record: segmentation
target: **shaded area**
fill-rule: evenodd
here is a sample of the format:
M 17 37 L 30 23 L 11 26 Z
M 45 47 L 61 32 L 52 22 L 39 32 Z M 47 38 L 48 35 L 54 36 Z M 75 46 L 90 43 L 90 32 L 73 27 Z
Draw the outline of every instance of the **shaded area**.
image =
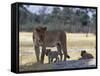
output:
M 87 59 L 85 60 L 71 60 L 59 62 L 50 64 L 46 64 L 36 63 L 30 64 L 32 63 L 28 63 L 19 67 L 19 70 L 22 71 L 31 71 L 44 70 L 49 70 L 56 69 L 54 70 L 59 69 L 67 69 L 80 68 L 85 68 L 92 67 L 96 67 L 96 60 L 94 59 Z

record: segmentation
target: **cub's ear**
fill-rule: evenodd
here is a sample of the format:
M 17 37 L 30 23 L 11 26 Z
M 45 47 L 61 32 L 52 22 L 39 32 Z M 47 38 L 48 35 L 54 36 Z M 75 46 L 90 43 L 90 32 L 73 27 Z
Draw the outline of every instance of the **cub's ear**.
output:
M 84 50 L 82 52 L 81 50 L 81 55 L 82 57 L 85 53 L 86 55 L 86 51 Z
M 43 31 L 44 29 L 46 32 L 47 28 L 48 27 L 43 27 Z
M 48 49 L 48 53 L 51 52 L 51 49 Z

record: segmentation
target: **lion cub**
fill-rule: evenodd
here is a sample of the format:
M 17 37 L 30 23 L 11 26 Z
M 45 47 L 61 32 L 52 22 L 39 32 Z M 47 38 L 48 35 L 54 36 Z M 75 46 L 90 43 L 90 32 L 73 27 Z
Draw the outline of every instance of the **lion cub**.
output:
M 58 61 L 59 61 L 59 52 L 57 51 L 51 51 L 51 49 L 46 49 L 46 54 L 45 52 L 46 56 L 48 56 L 49 63 L 54 63 Z M 55 60 L 55 61 L 52 60 L 56 59 Z
M 92 54 L 86 52 L 86 50 L 82 50 L 81 53 L 81 58 L 79 58 L 79 60 L 86 59 L 93 59 L 94 58 Z

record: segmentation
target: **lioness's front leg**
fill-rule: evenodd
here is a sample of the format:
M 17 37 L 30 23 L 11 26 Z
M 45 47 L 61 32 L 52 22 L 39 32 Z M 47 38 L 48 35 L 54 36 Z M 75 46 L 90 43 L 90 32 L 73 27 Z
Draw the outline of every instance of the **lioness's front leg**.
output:
M 45 62 L 44 61 L 44 59 L 46 48 L 44 45 L 42 48 L 41 59 L 41 63 Z
M 36 46 L 35 44 L 35 51 L 37 62 L 39 62 L 39 57 L 40 51 L 39 46 Z

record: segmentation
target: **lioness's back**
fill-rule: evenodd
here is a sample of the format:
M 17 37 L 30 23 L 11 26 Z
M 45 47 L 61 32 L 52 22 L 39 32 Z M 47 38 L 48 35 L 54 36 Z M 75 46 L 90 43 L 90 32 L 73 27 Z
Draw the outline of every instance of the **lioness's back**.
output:
M 66 35 L 64 31 L 46 31 L 45 40 L 46 47 L 47 46 L 55 46 L 56 44 L 61 42 L 63 38 L 61 38 L 66 36 Z

